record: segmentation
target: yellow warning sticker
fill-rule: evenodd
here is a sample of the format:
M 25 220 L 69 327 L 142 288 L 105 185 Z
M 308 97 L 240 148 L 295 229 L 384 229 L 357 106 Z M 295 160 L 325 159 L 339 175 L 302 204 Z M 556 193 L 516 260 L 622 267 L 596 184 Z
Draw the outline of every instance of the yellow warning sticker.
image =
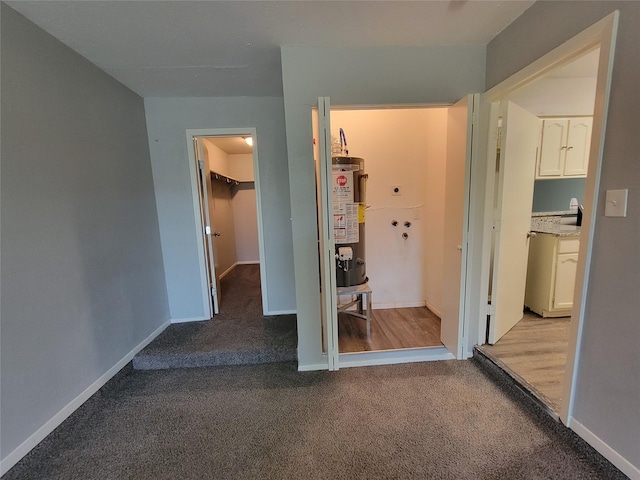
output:
M 365 212 L 366 208 L 365 205 L 361 204 L 359 204 L 358 207 L 358 223 L 365 223 Z

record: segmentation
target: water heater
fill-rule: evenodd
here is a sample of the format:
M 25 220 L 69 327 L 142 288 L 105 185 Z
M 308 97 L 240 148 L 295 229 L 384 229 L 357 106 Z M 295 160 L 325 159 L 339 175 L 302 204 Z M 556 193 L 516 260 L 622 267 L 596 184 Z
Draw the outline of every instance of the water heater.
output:
M 364 171 L 364 159 L 350 156 L 332 156 L 332 175 L 333 193 L 335 256 L 338 287 L 348 287 L 367 283 L 365 257 L 365 197 L 367 176 Z

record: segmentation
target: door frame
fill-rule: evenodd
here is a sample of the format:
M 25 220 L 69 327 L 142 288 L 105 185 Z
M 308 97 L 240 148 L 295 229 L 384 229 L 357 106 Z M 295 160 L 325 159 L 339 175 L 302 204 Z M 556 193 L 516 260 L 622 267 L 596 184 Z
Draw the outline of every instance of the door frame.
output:
M 567 426 L 572 427 L 571 422 L 582 333 L 586 300 L 588 292 L 588 279 L 593 247 L 593 239 L 602 164 L 607 115 L 619 11 L 615 11 L 605 17 L 486 92 L 483 97 L 491 106 L 487 155 L 487 175 L 485 187 L 485 206 L 482 261 L 481 301 L 477 332 L 479 345 L 485 343 L 484 336 L 486 331 L 488 307 L 487 303 L 493 209 L 493 199 L 495 175 L 497 125 L 500 101 L 512 92 L 556 68 L 569 63 L 586 52 L 600 47 L 595 104 L 593 116 L 594 120 L 584 202 L 587 207 L 583 218 L 572 315 L 570 339 L 568 349 L 560 417 Z
M 330 97 L 318 97 L 317 112 L 319 156 L 318 155 L 319 191 L 320 195 L 318 200 L 319 242 L 321 285 L 322 316 L 324 339 L 328 369 L 332 371 L 338 370 L 340 366 L 338 339 L 338 323 L 337 300 L 334 229 L 333 212 L 333 198 L 331 190 L 332 169 L 331 146 L 330 115 L 331 108 Z
M 263 310 L 263 315 L 271 315 L 268 299 L 267 268 L 266 270 L 262 206 L 259 168 L 258 149 L 259 143 L 255 126 L 238 128 L 186 129 L 186 136 L 190 177 L 196 234 L 196 244 L 199 261 L 200 283 L 203 305 L 203 310 L 211 319 L 213 312 L 207 270 L 204 244 L 205 240 L 202 230 L 203 222 L 196 166 L 196 158 L 193 143 L 193 137 L 229 137 L 252 136 L 254 140 L 254 147 L 252 151 L 257 215 L 258 244 L 260 268 L 261 291 Z
M 321 278 L 321 284 L 330 294 L 325 297 L 322 312 L 323 329 L 326 351 L 323 355 L 329 370 L 336 370 L 340 368 L 442 360 L 465 359 L 472 357 L 475 337 L 468 334 L 471 323 L 470 319 L 476 317 L 477 296 L 478 290 L 471 287 L 481 270 L 479 259 L 480 248 L 473 245 L 473 238 L 481 238 L 483 189 L 485 174 L 479 153 L 485 151 L 486 126 L 489 112 L 485 105 L 481 105 L 482 93 L 464 95 L 470 100 L 466 149 L 463 225 L 463 257 L 459 279 L 461 284 L 459 297 L 458 344 L 456 351 L 452 353 L 446 346 L 402 349 L 384 351 L 339 353 L 337 315 L 335 308 L 335 285 L 328 284 Z M 426 108 L 451 107 L 455 104 L 396 104 L 362 105 L 343 104 L 332 106 L 329 97 L 319 97 L 317 106 L 319 143 L 319 170 L 326 169 L 326 175 L 331 175 L 330 110 L 347 110 Z M 335 265 L 328 258 L 333 255 L 333 220 L 330 214 L 327 219 L 319 217 L 319 234 L 330 246 L 327 258 L 319 260 L 326 271 L 335 276 Z M 332 199 L 327 186 L 323 189 L 322 183 L 319 188 L 322 197 L 323 209 L 330 211 L 328 202 Z M 323 232 L 324 227 L 329 227 L 327 231 Z

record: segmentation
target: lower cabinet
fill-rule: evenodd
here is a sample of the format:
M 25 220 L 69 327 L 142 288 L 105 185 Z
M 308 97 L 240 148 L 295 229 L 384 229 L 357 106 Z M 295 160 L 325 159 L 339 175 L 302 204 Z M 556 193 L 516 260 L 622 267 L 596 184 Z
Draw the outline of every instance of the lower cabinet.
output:
M 549 234 L 539 233 L 530 239 L 529 257 L 525 295 L 525 306 L 534 312 L 544 317 L 551 317 L 570 316 L 573 305 L 573 297 L 579 248 L 579 237 L 560 237 Z

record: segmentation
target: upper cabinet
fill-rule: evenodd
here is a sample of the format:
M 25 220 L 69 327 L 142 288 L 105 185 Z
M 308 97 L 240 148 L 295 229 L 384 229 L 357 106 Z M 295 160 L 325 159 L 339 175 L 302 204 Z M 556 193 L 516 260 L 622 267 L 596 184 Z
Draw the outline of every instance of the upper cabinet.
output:
M 536 179 L 572 177 L 586 177 L 587 173 L 592 125 L 592 117 L 572 117 L 570 118 L 548 118 L 543 120 L 540 146 L 536 171 Z

